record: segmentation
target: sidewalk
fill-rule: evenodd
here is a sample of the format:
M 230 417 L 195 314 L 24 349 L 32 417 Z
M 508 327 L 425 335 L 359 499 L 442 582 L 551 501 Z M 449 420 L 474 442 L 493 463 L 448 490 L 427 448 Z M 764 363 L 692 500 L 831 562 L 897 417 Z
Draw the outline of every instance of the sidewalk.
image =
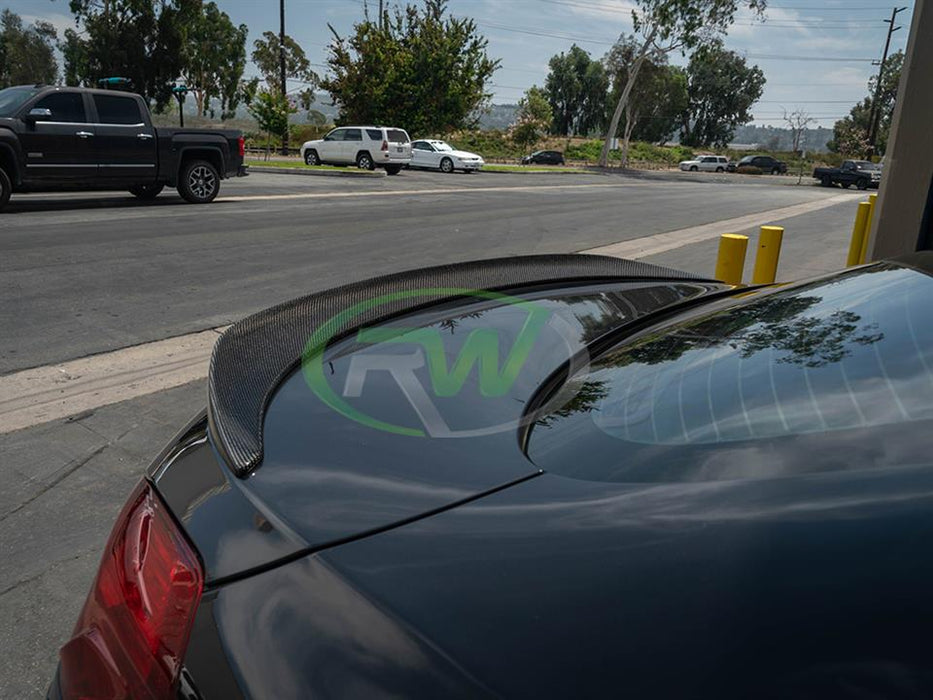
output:
M 858 201 L 864 200 L 860 197 L 821 210 L 789 218 L 776 220 L 762 220 L 759 225 L 779 225 L 785 228 L 778 270 L 778 281 L 789 281 L 835 271 L 845 266 L 846 258 Z M 714 273 L 719 242 L 718 238 L 684 246 L 642 258 L 646 262 L 653 263 L 712 277 Z M 745 283 L 750 280 L 757 247 L 758 226 L 730 232 L 747 235 L 749 239 L 744 276 Z

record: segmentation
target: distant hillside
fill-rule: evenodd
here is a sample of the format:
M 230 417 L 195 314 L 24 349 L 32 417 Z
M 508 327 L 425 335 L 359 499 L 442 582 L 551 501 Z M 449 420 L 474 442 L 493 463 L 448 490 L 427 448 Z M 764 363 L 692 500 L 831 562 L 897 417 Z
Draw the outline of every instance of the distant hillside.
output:
M 494 104 L 490 106 L 489 111 L 483 114 L 480 118 L 479 125 L 480 129 L 487 130 L 495 129 L 504 130 L 508 128 L 514 122 L 518 107 L 516 104 Z
M 738 128 L 732 140 L 736 143 L 749 144 L 755 144 L 764 149 L 776 151 L 788 151 L 792 149 L 792 135 L 789 129 L 770 126 L 756 126 L 746 125 Z M 826 143 L 833 138 L 833 130 L 828 128 L 818 128 L 814 129 L 807 129 L 801 142 L 801 148 L 813 152 L 827 152 Z

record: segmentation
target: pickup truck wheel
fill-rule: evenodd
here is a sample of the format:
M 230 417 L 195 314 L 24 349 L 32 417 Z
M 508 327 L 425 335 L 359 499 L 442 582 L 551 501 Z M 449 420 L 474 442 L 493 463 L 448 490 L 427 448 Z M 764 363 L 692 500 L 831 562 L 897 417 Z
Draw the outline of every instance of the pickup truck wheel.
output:
M 220 176 L 214 165 L 206 161 L 200 160 L 194 160 L 184 165 L 177 187 L 179 193 L 187 202 L 199 204 L 211 202 L 218 195 Z
M 322 164 L 320 160 L 317 151 L 312 149 L 305 152 L 304 160 L 305 164 L 314 166 Z
M 0 169 L 0 210 L 3 210 L 10 198 L 12 191 L 12 185 L 8 175 L 1 167 Z
M 865 178 L 861 178 L 856 182 L 856 186 L 858 190 L 866 190 L 868 187 L 868 182 Z
M 832 180 L 830 176 L 828 175 L 823 175 L 821 178 L 821 185 L 824 187 L 829 187 L 833 185 Z
M 374 163 L 371 155 L 367 152 L 360 152 L 357 156 L 356 162 L 358 169 L 370 170 L 374 170 Z
M 130 188 L 129 192 L 136 197 L 142 200 L 153 200 L 160 194 L 164 187 L 164 184 L 156 184 L 152 185 L 137 185 Z

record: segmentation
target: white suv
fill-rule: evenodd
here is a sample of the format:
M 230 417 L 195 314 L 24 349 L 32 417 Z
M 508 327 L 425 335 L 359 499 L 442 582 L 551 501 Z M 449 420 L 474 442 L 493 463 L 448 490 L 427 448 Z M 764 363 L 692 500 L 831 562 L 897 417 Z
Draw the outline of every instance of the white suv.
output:
M 334 129 L 321 139 L 305 142 L 300 149 L 301 156 L 305 163 L 310 165 L 327 164 L 356 164 L 359 168 L 371 170 L 377 167 L 383 167 L 389 175 L 394 175 L 411 162 L 412 154 L 410 138 L 405 130 L 396 128 L 373 126 L 348 126 Z
M 728 158 L 724 156 L 710 155 L 699 155 L 695 159 L 680 162 L 679 166 L 682 171 L 701 171 L 724 172 L 729 162 Z

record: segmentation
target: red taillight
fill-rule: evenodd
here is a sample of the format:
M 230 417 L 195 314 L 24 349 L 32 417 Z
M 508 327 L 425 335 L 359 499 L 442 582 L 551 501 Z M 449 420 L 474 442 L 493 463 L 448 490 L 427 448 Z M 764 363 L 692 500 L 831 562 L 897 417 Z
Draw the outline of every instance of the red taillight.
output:
M 145 480 L 134 492 L 121 513 L 108 541 L 94 585 L 86 601 L 71 639 L 61 650 L 60 687 L 65 698 L 174 698 L 181 665 L 194 616 L 203 589 L 203 573 L 198 559 L 151 486 Z
M 241 157 L 245 156 L 245 138 L 241 135 L 238 139 L 238 153 Z
M 388 151 L 389 147 L 387 140 L 384 140 L 382 143 L 381 150 L 384 151 Z

